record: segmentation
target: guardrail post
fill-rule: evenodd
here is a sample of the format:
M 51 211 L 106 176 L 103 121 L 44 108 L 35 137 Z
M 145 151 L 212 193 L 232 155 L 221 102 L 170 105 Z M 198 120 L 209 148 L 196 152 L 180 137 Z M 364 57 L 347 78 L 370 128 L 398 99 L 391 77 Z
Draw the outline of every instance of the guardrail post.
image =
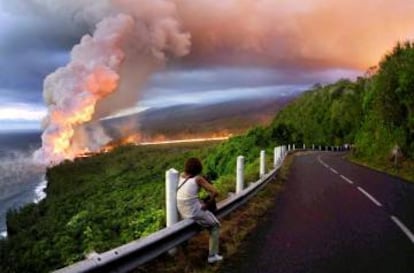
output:
M 296 148 L 295 144 L 293 144 L 292 150 L 295 150 Z
M 281 147 L 279 146 L 277 147 L 275 147 L 274 150 L 274 158 L 273 165 L 275 168 L 278 164 L 280 160 L 280 151 Z
M 177 199 L 177 195 L 176 195 L 179 179 L 179 172 L 172 168 L 165 172 L 167 173 L 166 174 L 166 226 L 168 227 L 178 222 Z M 178 249 L 174 248 L 173 248 L 168 251 L 169 255 L 174 255 Z
M 260 153 L 260 177 L 263 177 L 265 174 L 265 152 L 263 149 Z
M 288 147 L 288 151 L 292 150 L 291 149 L 291 145 L 289 143 Z
M 244 186 L 244 157 L 242 156 L 238 156 L 237 158 L 236 177 L 236 194 L 240 193 L 243 190 Z
M 303 150 L 306 150 L 306 146 L 307 145 L 303 144 Z
M 167 227 L 168 227 L 178 222 L 177 202 L 176 193 L 178 185 L 179 177 L 179 172 L 173 168 L 166 171 L 166 223 Z

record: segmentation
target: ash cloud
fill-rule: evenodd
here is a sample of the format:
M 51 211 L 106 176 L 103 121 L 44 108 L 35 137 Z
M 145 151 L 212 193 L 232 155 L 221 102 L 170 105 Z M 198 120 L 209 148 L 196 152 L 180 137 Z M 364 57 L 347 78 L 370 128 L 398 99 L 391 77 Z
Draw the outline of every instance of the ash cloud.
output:
M 17 0 L 2 2 L 11 11 L 37 16 L 43 16 L 71 22 L 92 29 L 96 23 L 104 17 L 119 12 L 133 13 L 150 20 L 157 17 L 160 12 L 176 13 L 177 19 L 186 31 L 191 34 L 192 50 L 182 63 L 186 65 L 226 64 L 245 65 L 254 64 L 283 67 L 343 67 L 363 69 L 376 64 L 381 56 L 399 40 L 414 38 L 414 2 L 402 0 L 393 1 L 383 0 L 368 0 L 364 1 L 350 0 L 296 0 L 290 1 L 258 0 L 224 0 L 220 1 L 202 0 L 163 0 L 163 8 L 156 10 L 150 8 L 159 5 L 160 1 L 141 1 L 119 0 L 86 1 Z

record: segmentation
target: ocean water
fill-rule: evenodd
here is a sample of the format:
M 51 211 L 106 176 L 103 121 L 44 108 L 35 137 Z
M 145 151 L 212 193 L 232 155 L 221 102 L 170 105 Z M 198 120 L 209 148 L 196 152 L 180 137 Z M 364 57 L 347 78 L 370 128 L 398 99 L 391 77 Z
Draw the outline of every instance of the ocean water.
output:
M 44 169 L 33 164 L 31 158 L 33 151 L 40 147 L 41 143 L 40 136 L 41 132 L 0 132 L 0 236 L 7 237 L 6 222 L 6 215 L 8 210 L 13 209 L 17 209 L 26 204 L 38 202 L 45 197 L 44 191 L 46 184 L 44 173 Z

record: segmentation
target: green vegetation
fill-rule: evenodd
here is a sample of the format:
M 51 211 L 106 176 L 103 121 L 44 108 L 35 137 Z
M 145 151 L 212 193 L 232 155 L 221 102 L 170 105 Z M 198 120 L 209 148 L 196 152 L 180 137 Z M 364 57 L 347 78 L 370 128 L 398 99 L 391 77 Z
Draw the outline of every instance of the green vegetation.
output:
M 360 126 L 363 115 L 361 103 L 363 96 L 363 86 L 367 80 L 361 78 L 355 83 L 348 80 L 341 80 L 334 84 L 328 85 L 323 87 L 318 85 L 312 90 L 305 93 L 297 100 L 292 103 L 277 115 L 268 130 L 269 138 L 276 142 L 315 145 L 341 145 L 345 143 L 353 143 L 356 134 Z
M 166 170 L 173 167 L 180 169 L 187 157 L 196 155 L 202 157 L 217 144 L 203 144 L 204 149 L 200 149 L 200 144 L 145 146 L 124 146 L 108 153 L 64 163 L 47 171 L 48 182 L 47 197 L 37 205 L 33 204 L 25 207 L 18 212 L 14 211 L 9 212 L 7 218 L 9 238 L 0 242 L 0 272 L 47 272 L 53 269 L 67 265 L 84 258 L 84 255 L 92 251 L 101 252 L 149 234 L 163 227 L 165 206 L 164 177 Z
M 202 143 L 200 144 L 182 144 L 150 146 L 137 146 L 129 145 L 120 147 L 111 152 L 64 163 L 47 171 L 47 178 L 49 182 L 47 189 L 47 198 L 39 203 L 26 206 L 18 211 L 10 211 L 7 216 L 7 221 L 9 236 L 7 240 L 0 240 L 0 272 L 48 272 L 80 260 L 92 251 L 101 252 L 142 237 L 165 227 L 165 176 L 165 171 L 173 167 L 181 170 L 186 159 L 192 155 L 211 163 L 210 156 L 225 148 L 222 144 L 212 143 Z M 227 169 L 217 169 L 210 166 L 206 172 L 217 177 L 216 185 L 221 194 L 220 198 L 226 198 L 228 191 L 234 191 L 235 186 L 234 177 L 235 166 Z M 246 178 L 253 181 L 258 177 L 258 160 L 248 159 L 246 167 Z M 225 158 L 231 158 L 228 153 Z
M 355 143 L 354 156 L 359 162 L 369 162 L 370 166 L 388 170 L 398 170 L 389 159 L 390 150 L 397 144 L 402 150 L 406 160 L 398 167 L 413 166 L 414 146 L 414 44 L 397 45 L 381 62 L 378 68 L 365 77 L 359 78 L 355 81 L 341 80 L 334 84 L 324 86 L 318 85 L 285 108 L 268 127 L 256 127 L 245 135 L 236 137 L 217 145 L 195 144 L 185 144 L 169 146 L 122 146 L 109 153 L 65 163 L 47 171 L 48 182 L 47 198 L 38 204 L 33 204 L 8 213 L 7 221 L 9 236 L 8 240 L 0 240 L 0 272 L 46 272 L 82 259 L 91 251 L 101 252 L 151 233 L 164 226 L 164 173 L 170 167 L 181 168 L 186 158 L 196 156 L 203 160 L 206 174 L 215 181 L 223 199 L 229 191 L 234 191 L 234 175 L 237 155 L 244 155 L 246 163 L 246 181 L 254 181 L 258 175 L 258 161 L 259 151 L 264 148 L 270 156 L 274 147 L 283 143 L 326 145 L 337 145 L 345 143 Z M 414 179 L 414 167 L 400 172 L 406 177 Z M 268 157 L 269 167 L 272 160 Z
M 355 142 L 358 148 L 358 156 L 365 157 L 372 157 L 385 159 L 394 145 L 399 145 L 406 157 L 412 159 L 414 155 L 414 65 L 414 44 L 408 42 L 404 44 L 397 44 L 393 51 L 386 55 L 381 62 L 377 71 L 369 80 L 365 90 L 363 104 L 364 118 L 362 127 L 357 136 Z

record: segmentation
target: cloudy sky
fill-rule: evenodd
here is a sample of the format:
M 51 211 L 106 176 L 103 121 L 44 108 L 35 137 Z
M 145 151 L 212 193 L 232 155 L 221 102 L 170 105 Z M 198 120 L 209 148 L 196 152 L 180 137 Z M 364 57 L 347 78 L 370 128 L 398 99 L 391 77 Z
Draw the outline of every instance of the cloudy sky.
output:
M 321 0 L 313 1 L 263 1 L 240 0 L 207 1 L 173 0 L 182 29 L 191 35 L 191 51 L 187 56 L 170 60 L 164 69 L 152 75 L 142 89 L 135 108 L 160 107 L 186 103 L 212 103 L 220 101 L 267 96 L 282 96 L 301 91 L 316 83 L 332 82 L 340 78 L 355 77 L 377 62 L 383 53 L 398 40 L 410 39 L 414 37 L 413 1 L 400 0 L 336 1 Z M 40 121 L 47 111 L 43 101 L 43 80 L 49 74 L 69 62 L 71 49 L 86 33 L 93 33 L 95 24 L 108 14 L 125 11 L 132 7 L 139 13 L 155 13 L 148 6 L 160 1 L 103 0 L 99 1 L 0 0 L 0 130 L 40 128 Z M 124 113 L 133 111 L 130 106 Z

